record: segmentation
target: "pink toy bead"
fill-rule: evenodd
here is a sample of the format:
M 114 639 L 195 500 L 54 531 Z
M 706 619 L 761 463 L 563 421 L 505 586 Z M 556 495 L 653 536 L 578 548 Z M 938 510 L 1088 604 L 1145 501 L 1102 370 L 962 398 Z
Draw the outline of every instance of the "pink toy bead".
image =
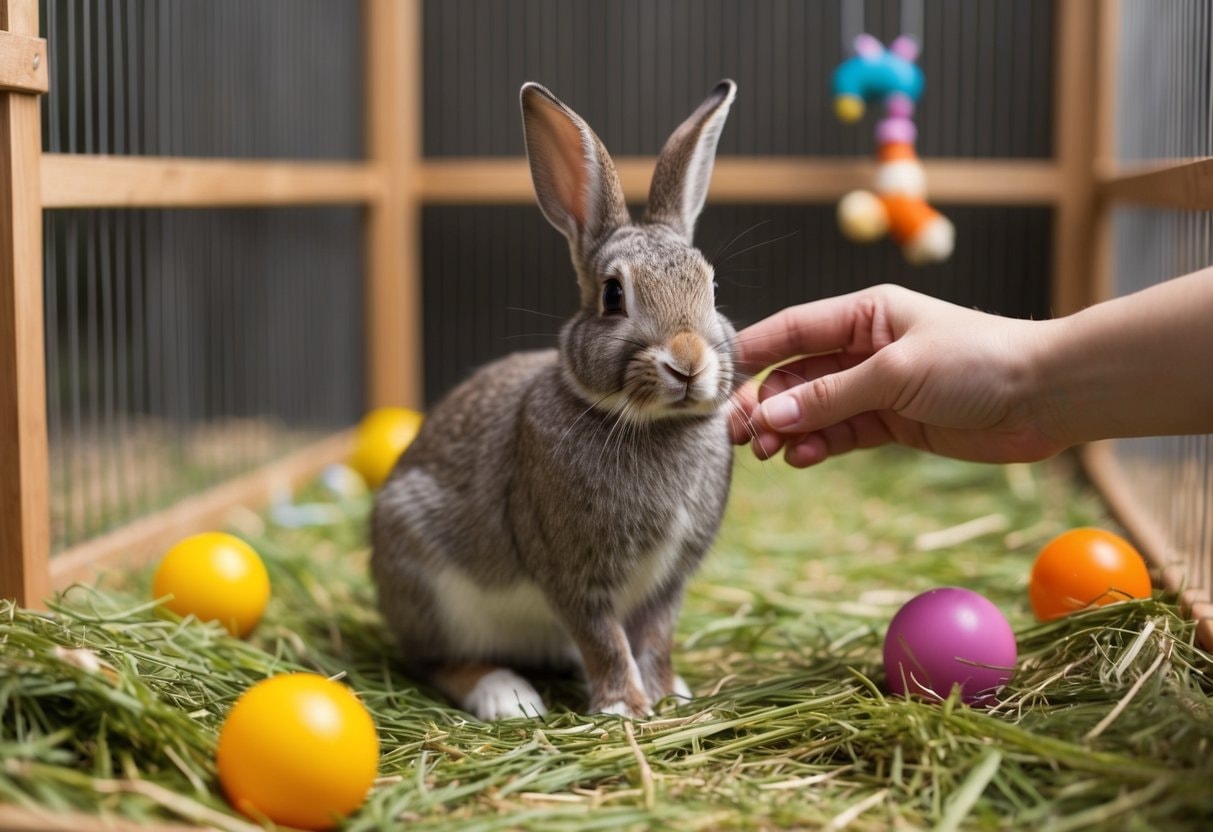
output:
M 916 141 L 916 128 L 913 122 L 906 118 L 891 118 L 882 119 L 878 124 L 875 131 L 876 139 L 879 144 L 899 143 L 912 144 Z
M 914 111 L 914 102 L 907 96 L 900 93 L 891 93 L 886 99 L 886 111 L 890 116 L 908 118 L 912 116 Z
M 875 58 L 880 56 L 884 51 L 883 46 L 878 39 L 871 35 L 865 33 L 857 36 L 854 42 L 854 48 L 857 55 L 867 58 Z
M 909 62 L 913 62 L 919 54 L 919 47 L 915 40 L 909 36 L 905 35 L 901 35 L 893 41 L 888 50 Z

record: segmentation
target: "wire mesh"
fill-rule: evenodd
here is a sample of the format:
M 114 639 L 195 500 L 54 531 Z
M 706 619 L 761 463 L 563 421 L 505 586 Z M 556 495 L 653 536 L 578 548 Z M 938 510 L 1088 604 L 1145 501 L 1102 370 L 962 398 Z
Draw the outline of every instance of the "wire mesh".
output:
M 354 159 L 364 156 L 362 3 L 300 0 L 40 0 L 42 29 L 50 44 L 50 89 L 43 106 L 43 145 L 46 152 L 249 158 Z
M 357 420 L 362 408 L 362 220 L 357 208 L 279 208 L 234 210 L 56 210 L 45 214 L 45 293 L 52 536 L 55 550 L 66 548 L 248 470 Z
M 1135 502 L 1166 537 L 1166 550 L 1160 554 L 1166 565 L 1181 568 L 1188 586 L 1202 588 L 1207 595 L 1213 586 L 1213 435 L 1119 439 L 1113 445 L 1113 452 L 1124 472 Z M 1119 296 L 1213 264 L 1213 212 L 1188 212 L 1126 206 L 1114 210 L 1113 291 Z
M 1191 158 L 1213 155 L 1213 10 L 1207 0 L 1121 0 L 1118 31 L 1116 117 L 1116 154 L 1122 163 Z

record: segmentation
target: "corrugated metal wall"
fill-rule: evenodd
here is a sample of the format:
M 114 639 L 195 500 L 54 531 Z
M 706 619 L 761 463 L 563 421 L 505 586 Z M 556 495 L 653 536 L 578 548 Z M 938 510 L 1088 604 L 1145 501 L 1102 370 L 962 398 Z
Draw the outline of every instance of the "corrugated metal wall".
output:
M 829 98 L 829 76 L 844 54 L 840 0 L 818 2 L 723 0 L 429 0 L 424 5 L 424 152 L 431 157 L 520 156 L 523 152 L 517 89 L 526 80 L 542 81 L 587 119 L 614 155 L 655 155 L 671 132 L 721 76 L 737 79 L 740 91 L 719 146 L 721 155 L 865 155 L 873 152 L 873 117 L 852 126 L 837 123 Z M 949 263 L 925 268 L 908 268 L 890 242 L 865 247 L 845 241 L 836 230 L 833 205 L 708 206 L 698 228 L 697 243 L 708 255 L 743 231 L 744 236 L 718 257 L 724 306 L 737 323 L 750 322 L 787 305 L 888 280 L 966 304 L 1016 316 L 1048 316 L 1051 210 L 1041 207 L 944 207 L 957 226 L 957 251 Z M 565 243 L 533 206 L 429 207 L 423 216 L 426 396 L 431 402 L 480 363 L 514 349 L 546 346 L 577 299 Z M 926 0 L 923 18 L 923 64 L 927 83 L 918 118 L 921 153 L 936 156 L 1039 158 L 1051 155 L 1053 4 L 1050 0 Z M 895 0 L 863 2 L 867 28 L 888 42 L 899 33 L 901 4 Z
M 427 0 L 424 5 L 424 150 L 430 156 L 496 156 L 523 154 L 517 97 L 523 81 L 541 81 L 589 121 L 614 155 L 655 154 L 671 131 L 721 77 L 732 77 L 740 86 L 719 150 L 724 155 L 812 155 L 869 154 L 873 147 L 871 119 L 858 126 L 837 123 L 829 96 L 829 74 L 851 50 L 843 41 L 841 0 Z M 1053 0 L 925 0 L 923 22 L 925 90 L 919 111 L 920 151 L 925 156 L 1002 157 L 1048 157 L 1051 153 Z M 863 1 L 866 28 L 887 43 L 899 34 L 901 3 L 896 0 Z

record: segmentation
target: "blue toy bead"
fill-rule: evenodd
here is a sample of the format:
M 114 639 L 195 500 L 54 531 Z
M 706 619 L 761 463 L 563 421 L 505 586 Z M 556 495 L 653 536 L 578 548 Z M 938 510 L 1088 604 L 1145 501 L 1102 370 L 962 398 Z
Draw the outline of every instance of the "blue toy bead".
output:
M 882 47 L 878 52 L 870 51 L 857 55 L 845 61 L 835 69 L 832 81 L 832 89 L 834 97 L 851 97 L 861 99 L 869 103 L 880 102 L 893 93 L 899 93 L 916 102 L 921 95 L 924 85 L 924 77 L 920 68 L 914 63 Z

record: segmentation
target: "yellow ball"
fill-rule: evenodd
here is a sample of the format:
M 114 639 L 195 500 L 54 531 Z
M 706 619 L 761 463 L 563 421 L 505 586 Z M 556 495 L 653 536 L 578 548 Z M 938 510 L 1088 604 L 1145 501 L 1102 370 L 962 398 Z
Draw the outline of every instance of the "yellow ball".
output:
M 421 428 L 423 417 L 421 413 L 405 408 L 379 408 L 366 415 L 356 430 L 354 450 L 349 461 L 349 466 L 359 473 L 372 489 L 377 488 L 385 481 L 398 458 L 411 443 Z
M 173 596 L 162 605 L 180 616 L 193 615 L 202 621 L 218 621 L 234 635 L 240 637 L 247 635 L 261 618 L 270 597 L 270 582 L 264 564 L 254 549 L 242 540 L 226 533 L 208 532 L 189 537 L 177 543 L 164 555 L 154 575 L 152 590 L 155 597 Z
M 865 110 L 863 99 L 853 95 L 841 95 L 835 98 L 834 105 L 836 117 L 844 123 L 853 123 L 862 118 Z
M 220 732 L 216 756 L 219 779 L 230 803 L 238 810 L 256 820 L 266 818 L 281 825 L 303 829 L 328 829 L 362 805 L 377 773 L 379 748 L 375 725 L 367 709 L 346 686 L 312 673 L 295 673 L 276 676 L 253 685 L 235 702 Z

